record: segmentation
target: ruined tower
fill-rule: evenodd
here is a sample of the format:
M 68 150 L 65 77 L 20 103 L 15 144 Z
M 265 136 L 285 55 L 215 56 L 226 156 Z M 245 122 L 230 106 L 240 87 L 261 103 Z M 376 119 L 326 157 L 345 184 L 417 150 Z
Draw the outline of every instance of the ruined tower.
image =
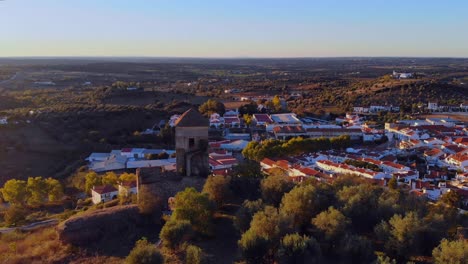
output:
M 208 153 L 208 135 L 209 121 L 196 110 L 192 108 L 182 114 L 175 122 L 175 135 L 176 157 L 176 165 L 178 173 L 185 176 L 205 176 L 209 174 Z

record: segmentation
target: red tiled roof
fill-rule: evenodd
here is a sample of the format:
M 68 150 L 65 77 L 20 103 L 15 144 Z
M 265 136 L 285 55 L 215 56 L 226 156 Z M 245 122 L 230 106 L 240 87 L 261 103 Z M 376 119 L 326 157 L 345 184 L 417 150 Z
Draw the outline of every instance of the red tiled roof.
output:
M 305 133 L 305 130 L 300 126 L 276 126 L 278 127 L 274 127 L 273 130 L 276 133 Z
M 136 187 L 136 181 L 125 181 L 127 182 L 122 182 L 121 185 L 128 188 L 132 188 Z
M 273 121 L 270 117 L 269 115 L 265 114 L 254 114 L 253 117 L 258 121 L 256 122 L 272 123 L 273 123 Z
M 275 163 L 276 162 L 272 160 L 267 158 L 265 158 L 260 162 L 263 163 L 269 166 L 273 166 Z
M 117 190 L 116 188 L 111 185 L 106 185 L 102 186 L 95 186 L 92 190 L 99 194 L 103 194 L 112 192 L 116 192 Z

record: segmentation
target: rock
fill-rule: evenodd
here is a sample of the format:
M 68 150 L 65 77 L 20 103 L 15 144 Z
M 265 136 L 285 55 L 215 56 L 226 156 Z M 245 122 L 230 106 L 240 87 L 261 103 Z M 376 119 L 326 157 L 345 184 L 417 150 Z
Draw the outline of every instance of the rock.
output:
M 108 240 L 113 240 L 113 241 L 121 239 L 127 240 L 132 238 L 132 234 L 136 234 L 136 229 L 143 224 L 144 220 L 140 214 L 137 205 L 130 205 L 126 206 L 118 206 L 90 212 L 75 216 L 59 224 L 57 228 L 60 241 L 77 246 L 87 246 Z

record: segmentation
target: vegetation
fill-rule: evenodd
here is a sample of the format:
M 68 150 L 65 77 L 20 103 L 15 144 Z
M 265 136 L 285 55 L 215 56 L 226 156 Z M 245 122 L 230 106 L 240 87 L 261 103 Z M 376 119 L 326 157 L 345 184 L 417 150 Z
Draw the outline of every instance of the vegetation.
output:
M 465 263 L 468 258 L 468 241 L 460 239 L 461 240 L 449 241 L 445 239 L 441 241 L 439 246 L 435 248 L 432 252 L 434 259 L 434 263 L 439 264 L 447 263 L 460 264 Z
M 209 198 L 207 194 L 205 194 L 198 192 L 193 188 L 188 188 L 183 191 L 178 193 L 175 197 L 175 206 L 173 214 L 170 219 L 177 221 L 182 220 L 186 220 L 190 222 L 192 226 L 194 231 L 198 232 L 205 235 L 209 235 L 212 234 L 212 226 L 213 228 L 212 218 L 214 210 L 213 205 Z
M 225 112 L 225 108 L 224 104 L 218 101 L 213 99 L 210 99 L 207 101 L 199 107 L 199 109 L 200 113 L 201 113 L 208 116 L 214 113 L 217 113 L 221 115 L 222 116 Z
M 125 260 L 126 263 L 131 264 L 163 264 L 164 260 L 163 256 L 158 250 L 154 244 L 152 244 L 145 239 L 141 239 L 136 242 L 135 246 Z

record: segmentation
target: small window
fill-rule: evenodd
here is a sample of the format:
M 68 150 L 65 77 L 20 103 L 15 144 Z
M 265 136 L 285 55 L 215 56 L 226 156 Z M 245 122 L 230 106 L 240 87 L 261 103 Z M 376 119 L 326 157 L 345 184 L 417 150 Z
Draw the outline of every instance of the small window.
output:
M 193 138 L 189 138 L 189 148 L 193 148 L 195 145 L 195 139 Z

